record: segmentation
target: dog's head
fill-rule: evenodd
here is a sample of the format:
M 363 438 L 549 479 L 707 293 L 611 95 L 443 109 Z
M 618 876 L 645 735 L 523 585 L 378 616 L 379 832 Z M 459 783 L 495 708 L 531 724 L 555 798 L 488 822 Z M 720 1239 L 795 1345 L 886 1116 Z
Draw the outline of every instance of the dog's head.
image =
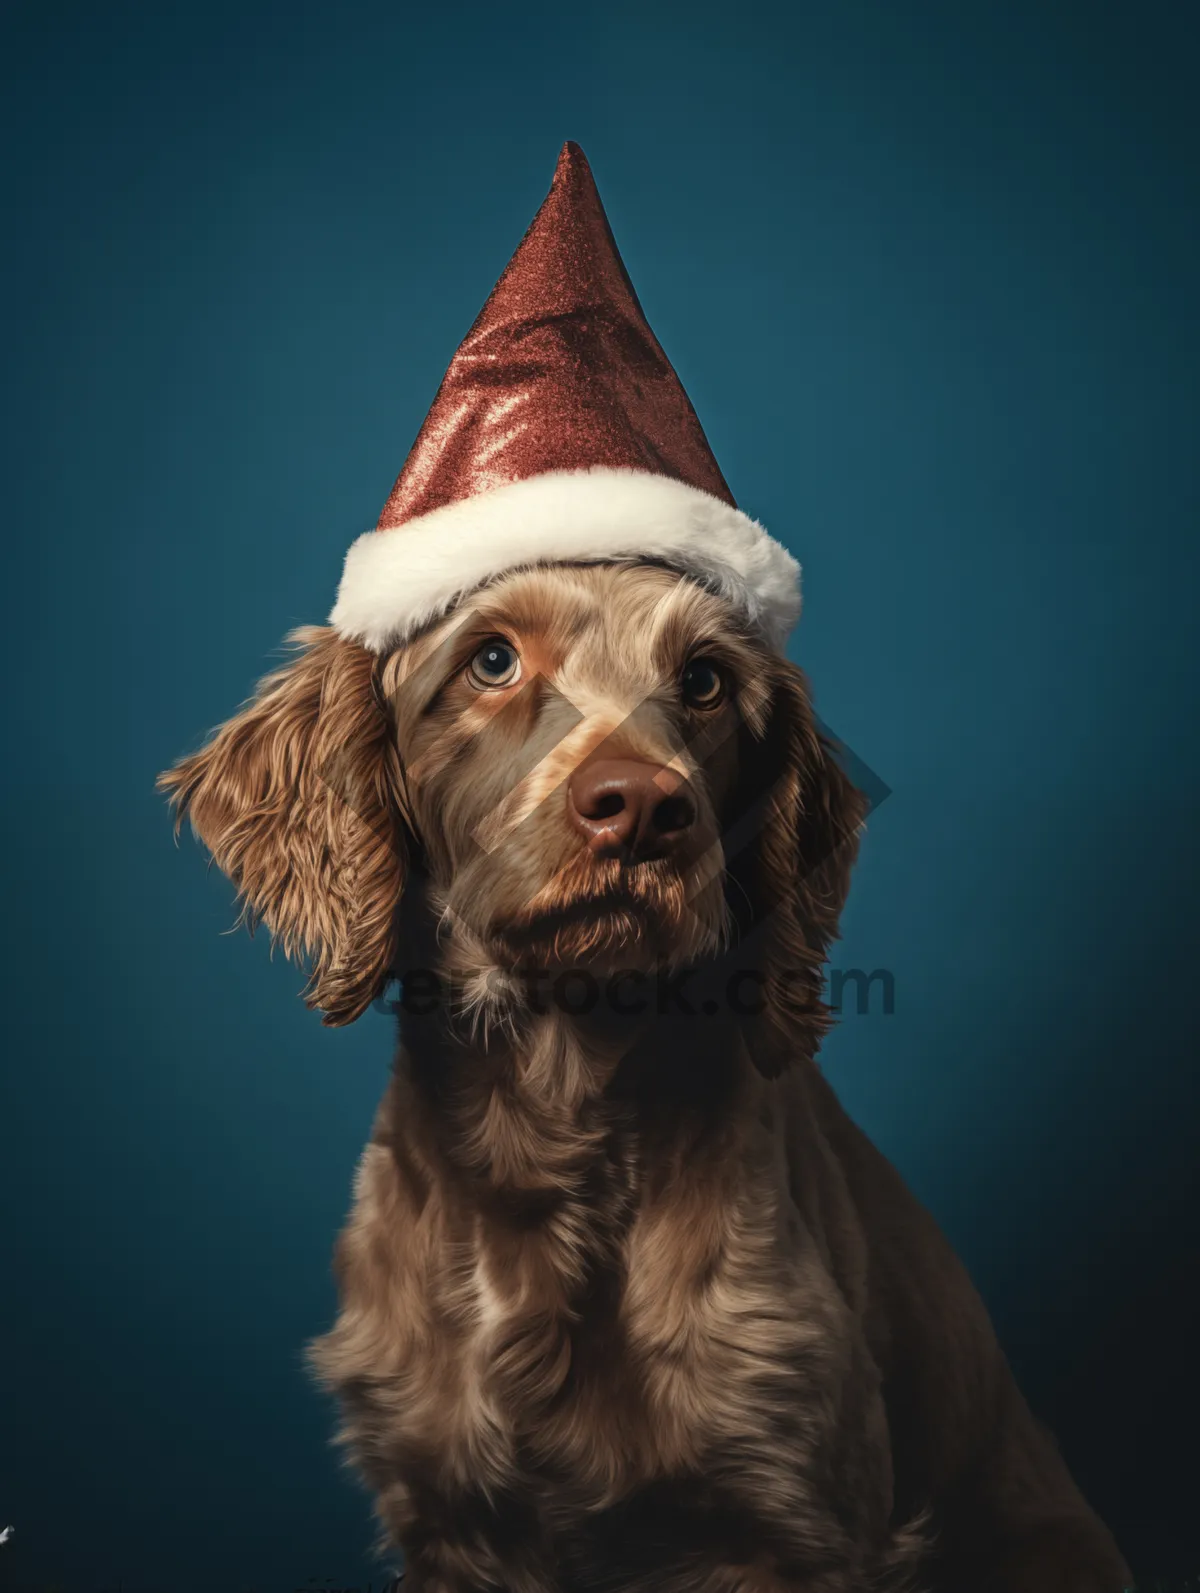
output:
M 311 961 L 310 1001 L 335 1025 L 357 1018 L 395 970 L 404 886 L 418 875 L 421 897 L 462 964 L 514 973 L 532 966 L 611 973 L 676 969 L 741 947 L 764 983 L 775 1026 L 822 1028 L 821 967 L 845 894 L 862 806 L 815 725 L 801 673 L 756 637 L 724 599 L 664 568 L 633 564 L 552 565 L 512 573 L 476 593 L 414 640 L 381 657 L 321 627 L 296 632 L 297 655 L 202 749 L 160 778 L 241 895 L 250 921 L 264 921 L 288 951 Z

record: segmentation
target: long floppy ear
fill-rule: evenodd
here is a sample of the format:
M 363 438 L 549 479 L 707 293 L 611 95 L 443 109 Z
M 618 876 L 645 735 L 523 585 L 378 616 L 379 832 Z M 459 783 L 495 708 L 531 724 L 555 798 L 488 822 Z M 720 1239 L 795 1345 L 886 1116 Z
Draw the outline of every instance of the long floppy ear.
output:
M 376 690 L 373 655 L 324 627 L 304 627 L 287 638 L 299 651 L 293 662 L 261 681 L 254 698 L 201 749 L 158 778 L 159 788 L 170 792 L 177 833 L 185 817 L 239 892 L 248 927 L 263 921 L 289 957 L 309 961 L 312 971 L 304 999 L 323 1010 L 326 1025 L 344 1025 L 359 1016 L 387 980 L 395 942 L 395 918 L 404 880 L 399 766 L 387 715 Z
M 833 1020 L 823 996 L 825 960 L 836 937 L 868 804 L 839 765 L 834 748 L 815 723 L 802 672 L 782 659 L 773 672 L 770 724 L 760 746 L 774 767 L 763 799 L 752 889 L 760 944 L 764 996 L 762 1022 L 751 1025 L 750 1050 L 756 1064 L 767 1077 L 777 1076 L 800 1051 L 814 1057 Z

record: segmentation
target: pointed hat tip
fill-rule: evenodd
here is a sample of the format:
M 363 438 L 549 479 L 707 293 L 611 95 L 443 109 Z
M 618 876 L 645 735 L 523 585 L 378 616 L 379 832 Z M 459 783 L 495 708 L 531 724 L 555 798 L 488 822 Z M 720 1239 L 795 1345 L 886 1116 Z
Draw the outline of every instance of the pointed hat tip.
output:
M 582 149 L 578 143 L 568 140 L 562 146 L 556 166 L 556 177 L 563 175 L 572 168 L 581 167 L 585 170 L 589 169 L 587 159 Z
M 550 195 L 566 201 L 573 208 L 593 209 L 600 204 L 596 183 L 587 158 L 579 144 L 573 141 L 566 141 L 561 148 L 550 187 Z

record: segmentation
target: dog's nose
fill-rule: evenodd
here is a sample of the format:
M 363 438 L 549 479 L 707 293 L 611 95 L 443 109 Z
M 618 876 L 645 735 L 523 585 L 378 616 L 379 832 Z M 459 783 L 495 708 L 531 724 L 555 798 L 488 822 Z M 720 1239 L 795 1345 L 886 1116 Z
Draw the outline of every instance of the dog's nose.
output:
M 686 780 L 676 772 L 645 761 L 611 759 L 584 764 L 571 778 L 567 792 L 570 818 L 596 856 L 629 856 L 640 860 L 669 854 L 696 821 L 697 806 Z

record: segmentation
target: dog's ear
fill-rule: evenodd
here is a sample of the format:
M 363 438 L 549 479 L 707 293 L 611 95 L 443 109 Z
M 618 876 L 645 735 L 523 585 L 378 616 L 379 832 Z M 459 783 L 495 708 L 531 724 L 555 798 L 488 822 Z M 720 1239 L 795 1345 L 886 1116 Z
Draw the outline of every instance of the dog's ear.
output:
M 772 769 L 763 798 L 753 886 L 764 995 L 762 1022 L 753 1026 L 750 1051 L 763 1074 L 775 1077 L 800 1050 L 813 1057 L 833 1020 L 823 997 L 825 963 L 847 894 L 868 803 L 843 771 L 834 748 L 815 722 L 802 672 L 784 659 L 772 665 L 772 710 L 762 749 Z
M 377 692 L 373 655 L 326 628 L 306 627 L 288 637 L 298 651 L 293 661 L 261 682 L 254 698 L 200 750 L 159 777 L 158 786 L 170 793 L 178 830 L 185 818 L 238 889 L 249 928 L 263 921 L 289 957 L 306 959 L 311 969 L 306 1002 L 323 1010 L 325 1024 L 344 1025 L 359 1016 L 387 980 L 395 942 L 395 921 L 404 875 L 399 765 L 387 715 Z

